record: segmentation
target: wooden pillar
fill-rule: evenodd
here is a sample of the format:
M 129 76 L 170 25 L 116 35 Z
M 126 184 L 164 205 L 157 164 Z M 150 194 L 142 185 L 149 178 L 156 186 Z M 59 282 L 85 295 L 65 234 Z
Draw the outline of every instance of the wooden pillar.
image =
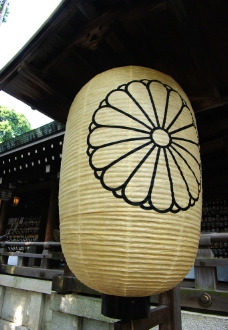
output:
M 57 178 L 53 178 L 52 181 L 50 198 L 49 205 L 47 221 L 46 229 L 45 234 L 45 241 L 53 241 L 54 239 L 54 234 L 53 236 L 54 229 L 59 229 L 59 218 L 58 199 L 59 183 L 59 179 Z
M 2 200 L 1 203 L 0 220 L 0 236 L 4 235 L 6 230 L 7 225 L 8 213 L 9 213 L 10 201 L 6 201 Z
M 216 267 L 213 267 L 205 266 L 205 260 L 215 259 L 212 250 L 210 249 L 211 243 L 210 237 L 201 237 L 199 244 L 199 247 L 196 259 L 196 261 L 199 261 L 199 267 L 198 265 L 194 267 L 195 281 L 195 287 L 196 289 L 205 290 L 216 290 L 217 288 L 217 272 Z
M 171 290 L 170 290 L 158 295 L 158 306 L 169 306 L 170 310 L 170 320 L 159 325 L 159 330 L 181 330 L 182 328 L 181 315 L 180 294 L 180 286 L 178 285 Z

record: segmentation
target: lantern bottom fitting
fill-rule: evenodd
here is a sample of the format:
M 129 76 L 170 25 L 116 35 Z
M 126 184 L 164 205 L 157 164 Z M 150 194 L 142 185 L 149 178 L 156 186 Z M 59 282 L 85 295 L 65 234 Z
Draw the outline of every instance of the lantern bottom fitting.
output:
M 126 297 L 109 295 L 103 294 L 102 297 L 102 309 L 101 313 L 105 316 L 112 318 L 128 321 L 131 320 L 148 318 L 150 314 L 150 296 L 142 297 Z

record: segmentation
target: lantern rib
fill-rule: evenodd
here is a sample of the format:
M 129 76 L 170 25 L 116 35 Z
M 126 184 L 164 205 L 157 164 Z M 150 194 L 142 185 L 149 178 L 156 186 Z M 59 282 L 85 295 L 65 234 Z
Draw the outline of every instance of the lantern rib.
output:
M 182 138 L 172 137 L 172 140 L 177 140 L 190 143 L 195 145 L 199 147 L 199 144 L 198 143 L 188 139 Z M 172 142 L 175 144 L 178 144 L 174 142 Z
M 125 85 L 126 87 L 125 86 L 125 91 L 127 94 L 134 102 L 150 123 L 153 126 L 151 127 L 156 127 L 152 120 L 146 112 L 141 106 L 137 100 L 132 96 L 128 89 L 129 86 L 133 83 L 142 83 L 146 88 L 149 95 L 150 99 L 152 99 L 151 96 L 148 86 L 148 83 L 150 83 L 150 81 L 146 81 L 146 83 L 142 80 L 140 81 L 134 80 Z M 124 85 L 120 86 L 120 87 L 124 86 Z
M 99 148 L 95 149 L 90 155 L 90 159 L 89 160 L 91 168 L 96 171 L 97 170 L 101 170 L 105 171 L 120 161 L 129 156 L 135 152 L 149 145 L 149 144 L 153 144 L 152 143 L 150 139 L 149 141 L 130 151 L 126 153 L 110 163 L 110 164 L 101 168 L 99 168 L 93 165 L 92 160 L 92 158 L 95 152 L 101 148 Z M 142 140 L 149 139 L 147 138 L 137 138 L 133 139 L 130 139 L 130 141 Z M 114 145 L 117 143 L 112 143 L 114 144 L 110 144 L 110 145 Z M 119 144 L 122 141 L 118 141 Z M 106 189 L 108 189 L 107 187 Z
M 182 153 L 178 152 L 174 146 L 171 146 L 171 147 L 183 160 L 189 169 L 192 173 L 196 180 L 198 186 L 200 186 L 200 183 L 197 178 L 194 171 L 193 170 L 186 160 L 181 154 Z
M 155 127 L 159 127 L 159 120 L 156 108 L 153 97 L 149 88 L 150 87 L 147 87 L 150 99 L 154 113 L 156 119 L 157 125 L 155 125 Z M 155 81 L 151 81 L 150 83 L 149 81 L 149 85 L 150 85 Z M 155 82 L 160 82 L 158 81 L 157 81 Z
M 170 149 L 169 147 L 169 151 L 176 165 L 183 180 L 185 184 L 187 192 L 188 192 L 189 198 L 188 205 L 185 207 L 181 207 L 181 206 L 177 204 L 176 200 L 176 198 L 174 203 L 175 205 L 175 206 L 182 210 L 187 210 L 190 206 L 191 202 L 190 204 L 190 199 L 192 198 L 188 184 L 180 167 L 173 153 Z M 174 197 L 175 199 L 175 196 Z
M 180 132 L 187 129 L 191 127 L 195 127 L 194 126 L 193 124 L 189 124 L 189 125 L 184 126 L 171 132 L 170 133 L 170 134 L 174 134 L 178 132 Z
M 137 172 L 142 165 L 154 150 L 156 147 L 156 145 L 153 145 L 151 148 L 139 163 L 137 167 L 135 167 L 135 168 L 132 172 L 128 178 L 125 182 L 123 186 L 123 194 L 122 194 L 125 201 L 133 205 L 140 205 L 146 203 L 148 199 L 148 194 L 142 201 L 138 202 L 133 202 L 128 199 L 125 193 L 126 188 L 128 184 Z
M 119 88 L 117 88 L 109 93 L 105 99 L 106 103 L 107 106 L 125 115 L 138 122 L 144 126 L 150 129 L 152 128 L 150 127 L 142 121 L 141 121 L 135 117 L 130 114 L 125 112 L 124 110 L 120 109 L 109 103 L 109 98 L 111 94 L 117 91 L 120 91 L 127 94 L 129 97 L 136 105 L 141 112 L 147 119 L 152 126 L 153 127 L 155 126 L 151 119 L 148 115 L 140 105 L 131 95 L 128 91 L 129 90 L 123 90 Z M 98 111 L 102 108 L 99 108 L 95 111 Z M 104 105 L 101 106 L 104 107 Z
M 176 121 L 181 114 L 184 108 L 184 107 L 183 103 L 180 109 L 176 115 L 170 123 L 166 129 L 167 129 L 168 132 L 170 129 Z
M 175 142 L 173 142 L 172 145 L 175 145 L 183 150 L 191 156 L 196 162 L 200 167 L 200 163 L 192 153 L 187 149 L 179 144 Z M 199 145 L 197 144 L 196 144 L 197 146 Z M 188 141 L 191 142 L 193 141 Z
M 167 93 L 165 108 L 163 120 L 162 126 L 160 126 L 164 129 L 165 127 L 165 123 L 166 123 L 168 108 L 169 102 L 170 92 L 172 91 L 168 90 Z M 168 132 L 168 129 L 167 130 Z
M 133 141 L 147 140 L 151 137 L 140 137 L 138 138 L 133 138 L 118 140 L 114 142 L 110 142 L 99 146 L 100 147 L 96 147 L 91 144 L 89 144 L 89 146 L 87 150 L 88 151 L 87 153 L 88 155 L 92 155 L 98 150 L 102 148 L 109 147 L 107 146 L 117 145 L 121 143 Z M 92 149 L 94 150 L 90 153 L 89 150 Z M 151 143 L 151 141 L 148 142 Z
M 108 190 L 118 190 L 122 189 L 123 186 L 127 184 L 126 183 L 128 180 L 123 184 L 120 187 L 113 189 L 109 187 L 104 183 L 104 179 L 103 179 L 105 174 L 107 170 L 120 161 L 137 151 L 153 143 L 150 141 L 139 147 L 135 149 L 134 149 L 131 151 L 120 157 L 116 160 L 109 164 L 108 166 L 104 167 L 102 173 L 101 178 L 101 182 L 104 188 Z M 136 172 L 144 161 L 141 161 L 139 165 L 136 167 L 138 168 L 134 170 L 136 174 Z M 153 149 L 153 148 L 154 147 L 150 148 Z M 148 154 L 147 158 L 149 156 Z M 145 155 L 144 159 L 146 157 Z

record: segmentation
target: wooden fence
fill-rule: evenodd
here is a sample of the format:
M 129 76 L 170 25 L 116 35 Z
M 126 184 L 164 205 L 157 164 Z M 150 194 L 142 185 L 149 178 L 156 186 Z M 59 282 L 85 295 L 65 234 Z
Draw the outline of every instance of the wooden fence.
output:
M 52 279 L 56 275 L 64 275 L 64 257 L 61 251 L 61 244 L 58 242 L 10 242 L 6 241 L 1 243 L 0 254 L 3 272 L 7 274 L 38 278 L 47 279 Z M 10 257 L 15 257 L 14 262 L 10 262 Z M 20 250 L 27 251 L 22 253 Z M 15 248 L 16 252 L 12 252 Z
M 92 295 L 100 295 L 99 293 L 87 287 L 77 280 L 71 272 L 64 261 L 64 257 L 61 251 L 61 244 L 57 242 L 6 242 L 1 242 L 0 255 L 3 271 L 7 274 L 46 279 L 52 280 L 52 286 L 54 290 L 60 293 L 76 292 L 80 292 Z M 228 242 L 228 233 L 207 233 L 201 235 L 198 252 L 194 266 L 194 279 L 184 279 L 180 284 L 180 299 L 182 308 L 214 311 L 218 313 L 228 313 L 228 281 L 218 281 L 217 271 L 218 267 L 226 267 L 228 276 L 228 258 L 215 258 L 211 248 L 213 242 Z M 16 265 L 9 265 L 9 257 L 17 257 Z M 23 247 L 26 252 L 12 251 L 15 247 Z M 157 295 L 150 298 L 152 304 L 157 304 Z

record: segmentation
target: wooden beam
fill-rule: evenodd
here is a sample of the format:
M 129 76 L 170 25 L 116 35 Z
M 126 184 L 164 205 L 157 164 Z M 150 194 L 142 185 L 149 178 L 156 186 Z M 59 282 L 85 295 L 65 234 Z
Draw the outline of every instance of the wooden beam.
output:
M 184 307 L 192 308 L 197 309 L 203 309 L 207 311 L 216 311 L 220 313 L 223 312 L 228 312 L 228 293 L 227 291 L 215 290 L 217 291 L 206 290 L 206 293 L 210 295 L 212 301 L 211 305 L 205 308 L 199 303 L 199 299 L 201 295 L 205 294 L 205 290 L 196 289 L 192 288 L 181 287 L 181 306 Z
M 62 5 L 60 6 L 48 21 L 47 24 L 43 25 L 41 29 L 34 36 L 31 42 L 28 43 L 23 49 L 7 66 L 1 74 L 0 89 L 5 90 L 4 86 L 13 78 L 16 73 L 18 68 L 20 67 L 22 63 L 39 49 L 41 48 L 42 44 L 48 40 L 55 30 L 55 33 L 60 27 L 61 23 L 67 18 L 74 15 L 75 11 L 78 11 L 77 5 L 77 1 L 62 1 Z
M 88 21 L 90 21 L 94 19 L 100 15 L 93 5 L 90 0 L 84 0 L 82 1 L 78 1 L 77 3 L 77 7 L 81 13 L 85 16 Z
M 195 113 L 199 113 L 205 111 L 227 105 L 228 103 L 228 97 L 226 96 L 216 100 L 212 97 L 214 96 L 208 95 L 207 96 L 201 97 L 200 98 L 192 96 L 194 97 L 191 97 L 190 95 L 189 99 L 195 112 Z
M 202 155 L 214 152 L 218 150 L 224 149 L 224 139 L 222 138 L 218 138 L 211 141 L 200 144 L 200 150 Z
M 60 270 L 48 269 L 41 268 L 25 267 L 13 266 L 7 265 L 3 265 L 2 267 L 4 272 L 7 274 L 13 275 L 17 275 L 21 276 L 38 278 L 47 279 L 52 279 L 55 275 L 59 275 L 63 274 L 63 270 L 59 269 Z
M 203 265 L 205 267 L 228 267 L 228 259 L 215 259 L 217 258 L 210 259 L 202 258 L 200 259 L 196 259 L 194 265 L 198 267 Z
M 68 99 L 68 98 L 61 94 L 61 92 L 53 89 L 53 88 L 42 79 L 42 72 L 39 70 L 25 63 L 20 64 L 22 65 L 17 70 L 19 74 L 20 74 L 40 88 L 47 94 L 51 96 L 51 98 L 55 100 L 55 102 L 60 103 L 58 102 L 65 104 L 66 107 L 70 107 L 72 101 Z
M 166 9 L 167 7 L 166 1 L 158 1 L 147 1 L 143 2 L 143 5 L 139 3 L 126 5 L 124 2 L 122 6 L 118 5 L 118 8 L 113 9 L 102 14 L 93 19 L 78 30 L 72 38 L 55 56 L 45 67 L 42 72 L 45 74 L 55 65 L 59 62 L 68 54 L 70 54 L 73 46 L 86 48 L 92 50 L 96 49 L 101 41 L 104 40 L 112 47 L 115 52 L 123 54 L 123 48 L 126 53 L 127 58 L 130 58 L 127 54 L 126 48 L 123 44 L 114 33 L 112 30 L 112 24 L 118 20 L 127 20 L 132 19 L 138 20 L 150 16 Z M 92 66 L 89 62 L 84 62 L 88 67 Z M 78 52 L 77 56 L 81 56 Z M 75 53 L 75 47 L 74 50 Z

